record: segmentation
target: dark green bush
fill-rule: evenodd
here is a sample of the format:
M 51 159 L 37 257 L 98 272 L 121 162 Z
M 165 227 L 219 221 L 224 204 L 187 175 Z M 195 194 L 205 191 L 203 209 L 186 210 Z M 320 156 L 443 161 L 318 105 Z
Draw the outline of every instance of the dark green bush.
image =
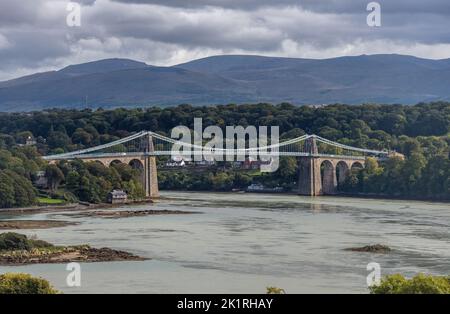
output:
M 4 233 L 0 234 L 0 250 L 29 250 L 33 247 L 32 246 L 30 242 L 25 235 L 20 234 L 11 232 L 7 232 L 9 233 Z
M 28 274 L 16 273 L 8 273 L 0 275 L 0 294 L 58 294 L 59 292 L 52 287 L 48 281 L 41 278 L 35 278 Z
M 34 248 L 44 248 L 54 246 L 47 242 L 42 240 L 28 239 L 26 235 L 21 234 L 12 232 L 7 232 L 9 233 L 4 233 L 0 234 L 0 251 L 5 250 L 26 250 L 28 251 Z

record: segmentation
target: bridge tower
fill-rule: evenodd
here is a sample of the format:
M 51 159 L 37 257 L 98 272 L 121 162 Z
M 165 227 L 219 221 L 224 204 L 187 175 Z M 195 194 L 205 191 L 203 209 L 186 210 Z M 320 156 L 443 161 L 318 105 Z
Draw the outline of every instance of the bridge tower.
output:
M 311 137 L 306 140 L 304 144 L 305 152 L 309 153 L 310 156 L 302 157 L 298 157 L 298 168 L 299 174 L 298 191 L 299 195 L 313 196 L 322 195 L 321 168 L 321 164 L 317 158 L 318 149 L 315 137 Z
M 152 135 L 148 134 L 144 137 L 145 143 L 144 172 L 144 184 L 143 184 L 146 193 L 146 197 L 155 198 L 159 197 L 159 193 L 157 172 L 156 157 L 151 154 L 155 151 L 154 148 Z

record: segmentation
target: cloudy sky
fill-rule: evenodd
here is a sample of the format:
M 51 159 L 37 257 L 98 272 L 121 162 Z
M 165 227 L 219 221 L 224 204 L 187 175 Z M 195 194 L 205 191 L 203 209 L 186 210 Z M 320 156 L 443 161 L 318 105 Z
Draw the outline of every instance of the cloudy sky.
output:
M 53 70 L 71 64 L 113 57 L 131 58 L 155 65 L 172 65 L 198 58 L 220 54 L 247 54 L 315 58 L 325 58 L 338 56 L 383 53 L 397 53 L 437 59 L 450 57 L 450 0 L 380 0 L 382 19 L 382 26 L 374 28 L 367 25 L 366 19 L 369 12 L 365 9 L 370 0 L 77 0 L 81 5 L 81 27 L 70 27 L 66 24 L 68 0 L 0 0 L 0 81 L 39 71 Z

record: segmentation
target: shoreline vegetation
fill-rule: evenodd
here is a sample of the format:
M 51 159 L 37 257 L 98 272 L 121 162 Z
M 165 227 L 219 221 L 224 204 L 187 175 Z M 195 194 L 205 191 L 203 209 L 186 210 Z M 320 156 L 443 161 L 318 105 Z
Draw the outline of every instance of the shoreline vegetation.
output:
M 0 266 L 13 266 L 33 264 L 65 263 L 74 262 L 101 262 L 124 261 L 142 261 L 150 259 L 142 257 L 123 251 L 106 248 L 93 248 L 88 245 L 57 246 L 42 240 L 27 237 L 26 235 L 12 232 L 0 234 Z

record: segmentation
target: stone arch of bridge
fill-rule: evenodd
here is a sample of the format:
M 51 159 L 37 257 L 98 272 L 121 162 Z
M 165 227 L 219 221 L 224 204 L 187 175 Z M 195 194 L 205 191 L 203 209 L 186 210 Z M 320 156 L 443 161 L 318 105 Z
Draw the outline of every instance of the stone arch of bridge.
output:
M 321 179 L 322 194 L 334 194 L 336 191 L 336 178 L 335 167 L 332 161 L 328 160 L 323 160 L 320 166 L 321 172 L 320 180 Z
M 133 169 L 138 171 L 139 173 L 139 177 L 143 188 L 145 188 L 145 166 L 141 160 L 137 159 L 133 159 L 129 161 L 128 164 Z
M 339 186 L 343 184 L 350 173 L 350 167 L 351 167 L 348 162 L 342 160 L 336 163 L 336 174 L 337 186 Z
M 361 169 L 365 167 L 364 166 L 362 162 L 358 161 L 354 161 L 351 165 L 351 170 Z
M 105 161 L 108 165 L 109 166 L 111 166 L 123 163 L 125 164 L 127 163 L 123 161 L 118 159 L 114 159 Z

